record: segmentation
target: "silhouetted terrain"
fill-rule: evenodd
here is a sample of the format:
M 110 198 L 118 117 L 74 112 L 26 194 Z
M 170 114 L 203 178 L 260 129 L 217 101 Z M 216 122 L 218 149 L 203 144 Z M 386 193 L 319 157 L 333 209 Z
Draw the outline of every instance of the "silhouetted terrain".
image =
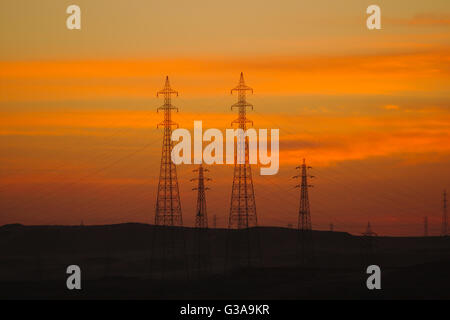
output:
M 370 239 L 339 232 L 312 231 L 313 248 L 310 262 L 303 264 L 298 257 L 298 232 L 292 229 L 265 227 L 255 228 L 249 231 L 260 238 L 261 260 L 251 258 L 252 266 L 240 265 L 230 258 L 232 249 L 227 249 L 227 241 L 233 240 L 245 248 L 246 230 L 230 232 L 224 229 L 209 229 L 206 238 L 198 238 L 198 230 L 189 228 L 158 228 L 148 224 L 127 224 L 100 226 L 33 226 L 11 225 L 0 227 L 0 298 L 120 298 L 181 299 L 297 299 L 320 298 L 330 299 L 377 298 L 450 298 L 450 238 L 433 237 L 423 238 L 405 238 L 379 237 Z M 380 265 L 382 272 L 382 291 L 369 291 L 366 287 L 366 267 L 371 264 Z M 66 267 L 73 264 L 80 265 L 82 272 L 82 291 L 69 291 L 66 287 Z M 199 239 L 209 245 L 211 268 L 207 271 L 198 269 L 197 245 Z

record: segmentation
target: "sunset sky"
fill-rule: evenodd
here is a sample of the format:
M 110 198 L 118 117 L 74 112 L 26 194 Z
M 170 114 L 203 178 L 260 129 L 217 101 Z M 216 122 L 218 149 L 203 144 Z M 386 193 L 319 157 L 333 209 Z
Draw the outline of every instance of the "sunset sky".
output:
M 0 224 L 105 224 L 127 222 L 153 223 L 163 132 L 155 127 L 163 115 L 155 112 L 162 103 L 155 93 L 163 87 L 165 75 L 169 75 L 172 86 L 181 95 L 172 102 L 181 110 L 173 118 L 184 128 L 192 128 L 194 120 L 202 120 L 204 128 L 226 129 L 237 116 L 229 108 L 237 99 L 229 91 L 237 84 L 241 70 L 255 94 L 247 98 L 256 107 L 248 116 L 257 128 L 280 128 L 280 172 L 274 176 L 259 176 L 259 170 L 253 170 L 258 218 L 261 225 L 286 226 L 297 222 L 299 192 L 291 178 L 304 157 L 313 168 L 310 173 L 315 176 L 310 191 L 312 222 L 315 229 L 326 230 L 332 222 L 336 230 L 360 234 L 370 219 L 374 231 L 382 235 L 423 235 L 423 217 L 428 216 L 431 235 L 440 233 L 442 190 L 450 187 L 450 3 L 446 0 L 422 1 L 365 1 L 361 0 L 199 1 L 97 0 L 81 1 L 46 0 L 36 1 L 15 0 L 0 2 Z M 211 183 L 207 196 L 210 223 L 215 213 L 220 227 L 226 227 L 231 193 L 232 167 L 215 165 L 210 168 Z M 193 226 L 196 194 L 191 190 L 194 165 L 179 165 L 178 173 L 185 226 Z M 375 3 L 381 7 L 382 30 L 368 30 L 365 23 L 367 6 Z M 78 3 L 82 13 L 82 30 L 66 29 L 66 6 Z

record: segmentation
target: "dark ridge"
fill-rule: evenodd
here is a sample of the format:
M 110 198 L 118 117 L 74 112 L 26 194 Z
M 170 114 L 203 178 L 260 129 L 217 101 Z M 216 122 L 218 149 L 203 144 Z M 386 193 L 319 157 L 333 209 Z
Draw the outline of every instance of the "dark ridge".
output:
M 90 290 L 84 292 L 86 298 L 130 298 L 175 299 L 192 298 L 243 299 L 257 298 L 278 299 L 332 298 L 341 299 L 367 296 L 365 285 L 367 265 L 378 264 L 383 270 L 383 293 L 378 297 L 421 297 L 421 288 L 430 288 L 433 297 L 449 297 L 448 289 L 450 278 L 445 276 L 450 264 L 450 237 L 370 237 L 354 236 L 344 232 L 313 231 L 311 246 L 315 262 L 303 268 L 298 259 L 299 232 L 294 229 L 275 227 L 260 227 L 243 230 L 209 229 L 207 233 L 211 256 L 211 272 L 199 274 L 196 268 L 197 258 L 198 229 L 192 228 L 162 227 L 139 223 L 123 223 L 125 224 L 76 226 L 25 226 L 17 224 L 0 226 L 0 298 L 22 297 L 27 298 L 68 297 L 64 286 L 67 266 L 74 264 L 79 265 L 83 271 L 83 278 Z M 250 266 L 234 265 L 225 269 L 227 255 L 227 242 L 234 241 L 238 247 L 245 247 L 247 236 L 259 237 L 261 248 L 261 261 Z M 171 260 L 164 262 L 162 252 L 166 246 L 157 244 L 162 238 L 174 240 Z M 183 280 L 184 262 L 192 280 Z M 161 273 L 166 275 L 166 280 L 158 280 Z

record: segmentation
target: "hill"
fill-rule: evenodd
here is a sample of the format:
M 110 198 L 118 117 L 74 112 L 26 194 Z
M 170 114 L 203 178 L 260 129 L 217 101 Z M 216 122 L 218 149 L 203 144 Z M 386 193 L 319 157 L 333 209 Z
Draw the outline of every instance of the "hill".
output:
M 449 298 L 450 279 L 446 274 L 450 266 L 450 239 L 438 237 L 416 238 L 377 237 L 373 238 L 353 236 L 347 233 L 314 231 L 307 237 L 292 229 L 269 227 L 261 227 L 243 230 L 210 229 L 204 232 L 191 228 L 177 228 L 157 227 L 145 224 L 129 223 L 113 225 L 93 226 L 37 226 L 7 225 L 0 227 L 0 298 L 46 298 L 50 297 L 127 298 L 177 299 L 184 298 L 250 299 L 255 298 L 275 299 L 322 298 Z M 382 268 L 383 290 L 376 292 L 370 291 L 365 287 L 366 267 L 370 264 L 377 264 Z M 83 290 L 76 293 L 68 291 L 65 286 L 67 265 L 78 264 L 82 270 Z

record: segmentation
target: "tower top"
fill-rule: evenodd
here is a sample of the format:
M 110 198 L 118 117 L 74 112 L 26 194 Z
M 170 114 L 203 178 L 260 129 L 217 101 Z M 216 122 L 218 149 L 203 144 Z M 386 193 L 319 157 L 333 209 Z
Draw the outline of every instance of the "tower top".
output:
M 157 92 L 157 97 L 161 94 L 168 95 L 172 94 L 176 94 L 176 96 L 178 96 L 178 92 L 172 89 L 170 85 L 169 77 L 167 75 L 165 79 L 165 84 L 163 89 Z
M 377 236 L 377 234 L 372 230 L 370 220 L 367 225 L 367 228 L 365 233 L 362 234 L 365 236 Z
M 251 91 L 252 95 L 253 93 L 253 89 L 245 84 L 243 73 L 242 71 L 240 74 L 240 78 L 239 83 L 236 87 L 231 90 L 231 93 L 233 93 L 233 91 L 239 91 L 237 92 L 246 91 Z

